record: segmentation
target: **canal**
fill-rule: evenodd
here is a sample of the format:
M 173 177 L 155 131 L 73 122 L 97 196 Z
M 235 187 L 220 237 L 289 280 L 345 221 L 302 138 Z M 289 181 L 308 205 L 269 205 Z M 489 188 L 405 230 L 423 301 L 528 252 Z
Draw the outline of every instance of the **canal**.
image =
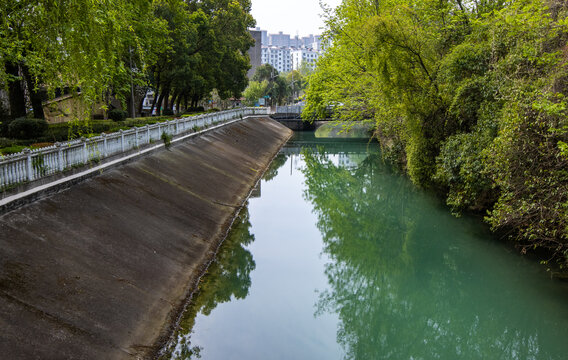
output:
M 438 199 L 416 188 L 406 178 L 382 162 L 378 146 L 362 140 L 327 141 L 315 138 L 313 133 L 297 133 L 276 158 L 235 222 L 215 261 L 209 269 L 181 322 L 179 331 L 164 358 L 181 359 L 551 359 L 565 359 L 568 353 L 568 289 L 566 283 L 549 280 L 543 267 L 494 239 L 479 219 L 466 217 L 454 218 Z

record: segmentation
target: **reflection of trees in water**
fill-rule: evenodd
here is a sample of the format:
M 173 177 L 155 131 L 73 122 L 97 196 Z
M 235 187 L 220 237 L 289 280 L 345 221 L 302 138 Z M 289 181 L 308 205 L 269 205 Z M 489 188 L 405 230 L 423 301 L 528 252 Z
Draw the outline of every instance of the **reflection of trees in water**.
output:
M 171 355 L 171 359 L 183 359 L 200 358 L 201 347 L 191 346 L 190 339 L 195 320 L 198 312 L 208 316 L 218 304 L 230 301 L 232 299 L 244 299 L 248 294 L 251 283 L 250 274 L 256 267 L 252 254 L 244 247 L 251 244 L 254 240 L 254 235 L 250 233 L 249 207 L 245 206 L 236 218 L 230 231 L 223 243 L 215 259 L 211 264 L 201 281 L 197 292 L 193 297 L 180 323 L 176 343 L 170 345 L 168 350 L 175 352 Z
M 492 270 L 477 264 L 470 258 L 485 255 L 466 248 L 453 246 L 451 241 L 439 240 L 457 235 L 450 224 L 440 226 L 439 214 L 432 214 L 433 205 L 428 204 L 403 177 L 393 176 L 380 162 L 380 155 L 371 153 L 356 169 L 347 169 L 336 166 L 322 154 L 305 152 L 306 199 L 313 204 L 324 243 L 324 251 L 331 260 L 325 271 L 331 288 L 321 294 L 316 314 L 327 312 L 337 313 L 340 320 L 337 337 L 345 352 L 345 359 L 490 359 L 548 359 L 563 358 L 554 354 L 558 343 L 546 339 L 555 336 L 555 331 L 539 320 L 533 308 L 540 305 L 523 299 L 523 291 L 515 287 L 505 290 L 506 283 L 503 276 L 490 276 L 501 268 L 496 264 Z M 506 290 L 509 296 L 502 296 Z
M 269 166 L 267 170 L 263 176 L 263 180 L 268 181 L 272 180 L 278 174 L 278 170 L 284 165 L 288 157 L 289 156 L 287 156 L 283 154 L 278 154 L 273 160 Z

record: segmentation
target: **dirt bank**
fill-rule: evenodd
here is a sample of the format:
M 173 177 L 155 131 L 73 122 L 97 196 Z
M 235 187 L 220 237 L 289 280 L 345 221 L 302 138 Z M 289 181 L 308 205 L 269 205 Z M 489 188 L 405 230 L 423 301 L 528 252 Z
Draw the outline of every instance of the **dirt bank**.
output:
M 0 216 L 0 351 L 5 359 L 127 359 L 144 358 L 153 353 L 168 332 L 195 280 L 225 234 L 235 213 L 278 150 L 290 135 L 290 131 L 270 119 L 252 118 L 211 132 L 104 173 L 58 193 Z

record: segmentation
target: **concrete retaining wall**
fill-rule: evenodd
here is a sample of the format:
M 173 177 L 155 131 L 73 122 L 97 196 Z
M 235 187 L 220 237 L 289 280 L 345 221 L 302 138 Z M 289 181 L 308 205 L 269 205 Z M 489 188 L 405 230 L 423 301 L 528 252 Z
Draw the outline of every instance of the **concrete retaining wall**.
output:
M 222 128 L 173 146 L 169 151 L 163 150 L 85 181 L 66 190 L 4 214 L 0 218 L 0 353 L 7 359 L 132 359 L 150 357 L 170 333 L 170 328 L 198 277 L 224 237 L 235 214 L 278 150 L 292 133 L 285 127 L 267 118 L 252 118 Z

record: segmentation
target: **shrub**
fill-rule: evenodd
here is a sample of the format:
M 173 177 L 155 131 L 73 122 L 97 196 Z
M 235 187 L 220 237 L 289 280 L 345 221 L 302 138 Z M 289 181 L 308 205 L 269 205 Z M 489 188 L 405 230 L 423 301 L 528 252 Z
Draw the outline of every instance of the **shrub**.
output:
M 165 109 L 162 111 L 162 115 L 170 116 L 174 115 L 174 113 L 172 109 Z
M 14 120 L 9 124 L 8 129 L 9 135 L 14 138 L 19 139 L 36 139 L 40 137 L 45 133 L 48 128 L 48 125 L 46 121 L 42 119 L 37 119 L 21 117 Z
M 127 112 L 119 109 L 114 109 L 110 111 L 109 110 L 108 116 L 110 119 L 116 122 L 124 121 L 128 115 Z
M 67 123 L 55 123 L 53 124 L 49 124 L 49 127 L 47 133 L 46 139 L 48 139 L 51 141 L 59 141 L 59 142 L 67 140 L 69 135 L 69 124 Z
M 203 106 L 198 106 L 196 107 L 190 107 L 186 109 L 185 114 L 189 114 L 201 112 L 204 112 L 205 110 Z
M 15 145 L 15 141 L 12 139 L 1 137 L 0 138 L 0 148 L 9 147 Z
M 0 154 L 5 155 L 7 155 L 19 153 L 23 151 L 26 147 L 24 146 L 18 145 L 14 145 L 9 147 L 0 148 Z
M 165 147 L 168 151 L 171 145 L 172 135 L 165 133 L 167 132 L 162 132 L 161 139 L 163 140 Z

